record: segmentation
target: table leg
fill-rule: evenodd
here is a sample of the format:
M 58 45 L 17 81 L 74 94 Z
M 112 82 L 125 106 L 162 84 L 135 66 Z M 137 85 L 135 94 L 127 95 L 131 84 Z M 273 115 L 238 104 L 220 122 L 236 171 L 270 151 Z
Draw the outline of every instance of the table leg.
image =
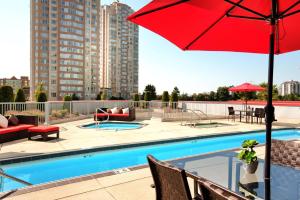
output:
M 242 116 L 242 112 L 240 110 L 240 121 L 241 123 Z

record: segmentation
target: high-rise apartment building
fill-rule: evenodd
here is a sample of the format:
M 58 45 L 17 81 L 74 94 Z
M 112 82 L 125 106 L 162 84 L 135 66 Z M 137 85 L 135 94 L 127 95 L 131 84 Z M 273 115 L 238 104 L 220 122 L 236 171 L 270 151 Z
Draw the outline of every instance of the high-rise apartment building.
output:
M 129 6 L 118 2 L 115 2 L 110 5 L 101 6 L 101 14 L 100 19 L 101 23 L 100 32 L 100 88 L 111 89 L 112 96 L 128 99 L 134 93 L 138 93 L 138 39 L 139 41 L 138 32 L 138 26 L 128 21 L 126 17 L 134 12 Z
M 34 92 L 38 84 L 43 83 L 44 87 L 48 94 L 48 100 L 60 100 L 66 95 L 75 94 L 82 99 L 94 99 L 99 91 L 99 31 L 100 23 L 99 18 L 100 14 L 100 0 L 31 0 L 31 96 L 33 97 Z
M 281 96 L 290 95 L 288 94 L 293 94 L 300 95 L 300 82 L 291 80 L 292 81 L 287 81 L 281 84 L 279 88 L 279 93 Z

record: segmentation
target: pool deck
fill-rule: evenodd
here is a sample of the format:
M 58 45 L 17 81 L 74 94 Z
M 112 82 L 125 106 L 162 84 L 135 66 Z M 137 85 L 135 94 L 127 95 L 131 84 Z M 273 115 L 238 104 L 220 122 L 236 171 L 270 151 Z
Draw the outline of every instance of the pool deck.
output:
M 228 126 L 209 128 L 193 128 L 186 126 L 182 126 L 177 122 L 161 122 L 159 118 L 153 118 L 150 120 L 140 121 L 148 125 L 141 129 L 117 131 L 101 130 L 85 129 L 81 129 L 76 126 L 93 122 L 90 119 L 60 124 L 61 132 L 61 138 L 58 140 L 54 139 L 46 142 L 40 141 L 33 141 L 23 140 L 1 144 L 0 159 L 45 153 L 55 152 L 69 150 L 123 144 L 162 140 L 187 137 L 191 137 L 236 132 L 241 132 L 262 130 L 266 127 L 264 125 L 248 124 L 223 120 L 212 120 L 215 122 L 228 123 Z M 153 183 L 149 168 L 145 168 L 120 174 L 96 178 L 88 180 L 59 186 L 18 195 L 13 195 L 5 199 L 24 199 L 37 200 L 41 199 L 45 200 L 50 199 L 90 199 L 113 200 L 129 200 L 142 199 L 146 200 L 155 199 L 155 190 L 149 186 Z M 260 157 L 264 158 L 264 147 L 258 147 L 257 150 Z M 280 126 L 273 126 L 277 128 L 291 127 L 290 125 L 281 123 Z M 299 123 L 295 123 L 293 127 L 297 127 Z

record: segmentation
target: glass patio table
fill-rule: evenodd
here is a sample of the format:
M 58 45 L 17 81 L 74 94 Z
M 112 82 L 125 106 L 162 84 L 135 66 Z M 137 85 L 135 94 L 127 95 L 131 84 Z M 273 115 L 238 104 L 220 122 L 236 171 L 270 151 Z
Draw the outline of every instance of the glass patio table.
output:
M 246 174 L 241 163 L 236 157 L 236 152 L 220 152 L 211 154 L 196 156 L 170 161 L 171 164 L 186 170 L 189 177 L 196 178 L 199 176 L 209 180 L 229 189 L 232 191 L 247 197 L 250 199 L 264 199 L 264 160 L 259 160 L 258 168 L 255 174 Z M 276 165 L 271 165 L 271 192 L 272 200 L 300 200 L 300 170 L 295 169 L 293 168 Z

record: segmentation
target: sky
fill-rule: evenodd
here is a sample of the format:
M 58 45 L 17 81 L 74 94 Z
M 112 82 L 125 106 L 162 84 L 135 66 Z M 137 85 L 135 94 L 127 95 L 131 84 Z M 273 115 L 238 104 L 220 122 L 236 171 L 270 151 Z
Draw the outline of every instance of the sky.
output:
M 141 93 L 147 84 L 153 84 L 156 88 L 158 93 L 162 93 L 164 90 L 171 92 L 176 85 L 181 92 L 192 94 L 192 93 L 207 92 L 215 90 L 220 86 L 227 86 L 240 84 L 246 82 L 257 84 L 267 81 L 268 55 L 240 53 L 211 52 L 199 51 L 183 51 L 168 41 L 152 32 L 141 27 L 139 33 L 139 90 Z M 29 76 L 30 72 L 30 0 L 0 0 L 0 23 L 1 27 L 0 36 L 0 78 L 25 75 Z M 288 80 L 296 80 L 300 81 L 300 51 L 281 55 L 275 57 L 274 83 L 279 84 Z M 120 2 L 128 4 L 136 11 L 151 0 L 120 0 Z M 102 0 L 100 4 L 110 4 L 113 0 Z

